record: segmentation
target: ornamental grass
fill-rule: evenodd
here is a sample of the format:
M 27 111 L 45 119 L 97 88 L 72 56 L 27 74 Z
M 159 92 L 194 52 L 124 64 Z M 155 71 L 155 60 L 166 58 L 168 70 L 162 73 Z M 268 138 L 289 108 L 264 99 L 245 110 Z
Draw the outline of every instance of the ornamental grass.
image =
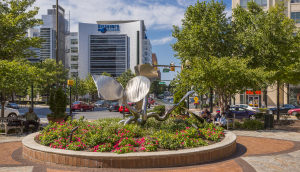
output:
M 135 124 L 125 125 L 117 123 L 122 119 L 120 118 L 109 118 L 101 119 L 91 122 L 86 121 L 82 117 L 78 120 L 74 120 L 72 121 L 69 119 L 60 123 L 54 123 L 50 122 L 48 126 L 43 129 L 35 138 L 38 143 L 52 148 L 79 151 L 104 152 L 122 153 L 141 152 L 148 152 L 183 149 L 209 145 L 221 141 L 224 137 L 224 129 L 221 127 L 216 127 L 212 124 L 202 124 L 192 118 L 183 119 L 171 118 L 165 121 L 157 121 L 153 118 L 148 120 L 144 126 Z M 71 130 L 78 126 L 78 129 L 73 134 L 71 142 L 70 140 L 70 134 Z M 195 125 L 198 129 L 194 128 Z

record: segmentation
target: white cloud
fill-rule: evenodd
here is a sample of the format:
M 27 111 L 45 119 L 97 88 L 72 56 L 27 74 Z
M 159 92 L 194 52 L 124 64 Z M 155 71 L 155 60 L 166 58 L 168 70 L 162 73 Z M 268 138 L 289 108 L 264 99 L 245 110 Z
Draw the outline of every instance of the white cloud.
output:
M 147 29 L 171 29 L 173 25 L 181 25 L 181 21 L 184 16 L 185 8 L 176 6 L 171 4 L 166 5 L 157 1 L 151 4 L 147 3 L 138 2 L 139 0 L 135 1 L 113 0 L 108 1 L 106 0 L 63 0 L 65 1 L 60 0 L 59 5 L 63 7 L 68 15 L 70 10 L 71 18 L 71 32 L 76 32 L 78 29 L 78 22 L 87 23 L 96 23 L 96 21 L 103 20 L 144 20 L 146 25 Z M 53 4 L 54 6 L 56 1 L 50 0 L 36 0 L 34 6 L 40 7 L 39 13 L 36 18 L 41 18 L 41 15 L 47 14 L 47 9 L 51 9 Z
M 192 5 L 196 5 L 194 4 L 198 1 L 196 0 L 177 0 L 177 3 L 181 6 L 188 7 L 186 6 Z
M 165 44 L 170 42 L 175 38 L 171 36 L 169 37 L 165 37 L 161 39 L 159 39 L 151 40 L 151 44 L 154 45 L 160 45 Z

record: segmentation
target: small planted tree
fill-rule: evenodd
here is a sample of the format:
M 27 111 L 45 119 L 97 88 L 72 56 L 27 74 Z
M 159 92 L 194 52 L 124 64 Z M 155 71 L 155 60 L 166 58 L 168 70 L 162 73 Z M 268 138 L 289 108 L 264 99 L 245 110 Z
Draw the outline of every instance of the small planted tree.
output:
M 66 113 L 67 100 L 67 96 L 66 96 L 61 88 L 60 88 L 56 91 L 51 93 L 50 98 L 50 100 L 49 105 L 50 105 L 49 109 L 50 109 L 52 113 L 47 115 L 49 116 L 48 117 L 58 118 L 62 118 L 66 117 Z
M 184 101 L 179 104 L 181 107 L 177 107 L 173 112 L 173 113 L 177 115 L 181 115 L 185 113 L 185 111 L 182 107 L 186 107 L 186 102 Z M 184 96 L 181 91 L 177 91 L 174 95 L 174 103 L 177 104 L 182 98 Z

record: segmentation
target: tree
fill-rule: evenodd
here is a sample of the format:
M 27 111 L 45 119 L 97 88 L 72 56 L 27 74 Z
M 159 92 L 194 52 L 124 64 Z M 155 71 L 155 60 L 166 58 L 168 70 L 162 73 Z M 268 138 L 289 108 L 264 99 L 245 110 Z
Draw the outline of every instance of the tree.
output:
M 132 73 L 131 69 L 129 69 L 123 73 L 122 72 L 122 76 L 121 74 L 117 79 L 121 84 L 125 90 L 127 84 L 132 78 L 136 76 L 136 75 Z
M 111 74 L 110 74 L 105 71 L 100 75 L 102 75 L 111 77 Z
M 297 85 L 300 83 L 298 77 L 300 72 L 299 70 L 300 52 L 299 48 L 300 42 L 300 34 L 295 25 L 295 21 L 287 17 L 284 13 L 285 7 L 283 1 L 279 1 L 272 7 L 270 7 L 268 11 L 263 11 L 262 7 L 253 2 L 248 2 L 247 6 L 248 10 L 245 9 L 238 5 L 236 9 L 233 10 L 234 24 L 236 29 L 237 37 L 242 48 L 241 57 L 250 59 L 248 67 L 251 68 L 263 67 L 265 72 L 269 72 L 270 74 L 266 83 L 269 85 L 277 84 L 277 118 L 279 121 L 279 92 L 280 86 L 284 83 L 291 83 Z
M 38 13 L 39 8 L 35 6 L 33 10 L 28 10 L 28 8 L 32 6 L 35 0 L 0 0 L 4 2 L 2 4 L 0 1 L 0 61 L 5 59 L 10 60 L 17 58 L 26 58 L 35 55 L 34 52 L 29 50 L 30 47 L 35 47 L 39 48 L 41 43 L 43 39 L 36 37 L 30 38 L 25 36 L 27 32 L 27 29 L 36 27 L 44 23 L 39 19 L 34 18 Z
M 1 103 L 2 108 L 1 109 L 1 117 L 4 117 L 4 107 L 5 103 L 14 92 L 20 92 L 25 89 L 29 87 L 39 75 L 40 72 L 38 68 L 31 66 L 28 61 L 13 61 L 1 60 L 0 67 L 0 91 L 2 94 L 3 101 Z
M 93 78 L 90 73 L 86 78 L 85 81 L 87 89 L 89 94 L 95 95 L 99 92 L 98 91 Z
M 173 112 L 178 115 L 180 115 L 184 114 L 185 110 L 186 109 L 182 108 L 183 107 L 186 107 L 186 102 L 184 101 L 179 104 L 181 106 L 176 108 Z M 174 104 L 175 104 L 179 103 L 182 98 L 183 98 L 184 94 L 183 95 L 181 91 L 177 91 L 174 95 Z
M 78 82 L 77 87 L 77 91 L 78 93 L 81 97 L 87 94 L 88 92 L 88 88 L 86 83 L 84 79 L 78 79 L 77 82 Z
M 153 81 L 150 86 L 150 88 L 149 93 L 153 93 L 157 95 L 159 94 L 163 94 L 165 90 L 166 86 L 167 88 L 166 84 L 159 84 L 159 81 Z
M 50 96 L 50 103 L 49 101 L 50 106 L 49 108 L 52 112 L 52 113 L 51 117 L 57 118 L 58 117 L 64 117 L 65 115 L 67 103 L 67 97 L 64 93 L 61 88 L 59 88 L 55 91 L 53 90 Z

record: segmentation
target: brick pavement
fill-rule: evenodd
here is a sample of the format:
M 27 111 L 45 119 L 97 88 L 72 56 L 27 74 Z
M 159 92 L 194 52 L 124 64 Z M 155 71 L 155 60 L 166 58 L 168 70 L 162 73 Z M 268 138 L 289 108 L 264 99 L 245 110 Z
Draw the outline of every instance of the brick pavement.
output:
M 293 139 L 287 137 L 286 140 L 281 140 L 264 138 L 260 138 L 261 135 L 268 135 L 268 133 L 264 132 L 255 133 L 257 137 L 242 136 L 245 135 L 252 135 L 245 131 L 244 133 L 240 132 L 237 138 L 237 150 L 235 154 L 230 157 L 223 160 L 210 163 L 209 164 L 169 168 L 143 169 L 96 169 L 80 167 L 60 166 L 51 166 L 51 165 L 35 163 L 27 160 L 22 157 L 22 146 L 21 142 L 0 143 L 0 171 L 26 171 L 43 172 L 84 171 L 133 171 L 185 171 L 232 171 L 236 172 L 245 171 L 264 171 L 269 168 L 275 171 L 280 171 L 280 169 L 291 171 L 300 171 L 299 166 L 300 160 L 300 142 L 288 141 Z M 295 133 L 283 133 L 289 136 L 295 136 Z M 283 138 L 282 134 L 281 132 L 279 138 Z M 273 135 L 269 136 L 273 138 Z M 292 164 L 287 166 L 286 164 Z

